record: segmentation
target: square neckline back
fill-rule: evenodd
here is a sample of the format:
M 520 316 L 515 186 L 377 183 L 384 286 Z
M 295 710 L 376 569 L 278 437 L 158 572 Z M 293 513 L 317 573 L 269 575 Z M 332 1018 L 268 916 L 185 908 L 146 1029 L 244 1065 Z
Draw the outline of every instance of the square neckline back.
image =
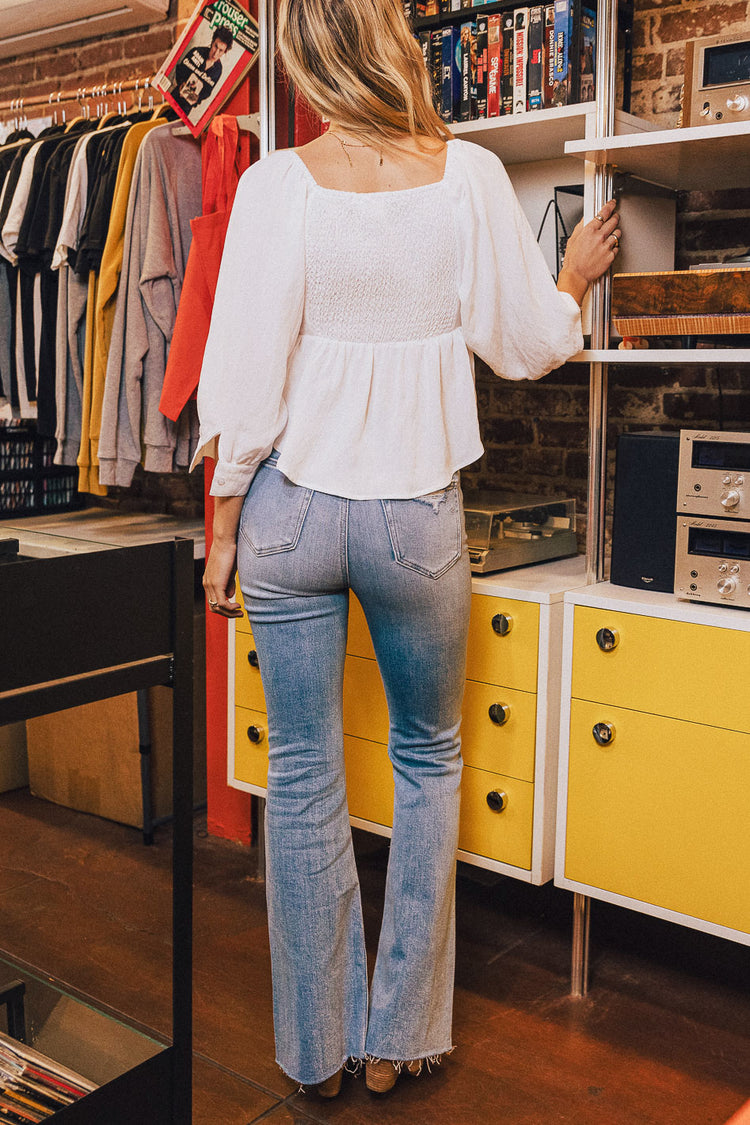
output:
M 423 184 L 407 188 L 366 191 L 358 191 L 326 187 L 318 182 L 304 160 L 295 149 L 289 149 L 296 158 L 310 182 L 317 190 L 335 195 L 369 198 L 387 196 L 402 196 L 408 194 L 438 187 L 444 184 L 448 177 L 451 150 L 457 138 L 453 138 L 446 142 L 446 152 L 443 173 L 439 179 Z

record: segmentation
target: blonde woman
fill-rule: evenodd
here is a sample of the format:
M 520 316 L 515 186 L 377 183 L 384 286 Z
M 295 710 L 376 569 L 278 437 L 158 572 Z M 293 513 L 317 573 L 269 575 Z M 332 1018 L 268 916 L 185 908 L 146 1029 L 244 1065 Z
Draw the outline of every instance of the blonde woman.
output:
M 234 597 L 236 567 L 260 660 L 270 730 L 267 802 L 267 889 L 278 1063 L 291 1078 L 330 1097 L 338 1093 L 346 1060 L 366 1060 L 366 1085 L 378 1093 L 392 1087 L 404 1063 L 414 1072 L 452 1050 L 451 1018 L 454 965 L 454 892 L 461 761 L 459 736 L 470 591 L 458 471 L 482 455 L 473 378 L 474 352 L 505 379 L 536 379 L 582 348 L 579 305 L 592 281 L 611 265 L 620 237 L 613 202 L 573 234 L 556 288 L 497 157 L 451 135 L 432 107 L 428 76 L 398 0 L 280 0 L 278 48 L 289 78 L 331 128 L 299 150 L 278 151 L 251 167 L 241 181 L 231 218 L 199 390 L 201 444 L 215 454 L 213 541 L 203 582 L 211 611 L 230 618 L 241 614 Z M 350 589 L 366 614 L 388 700 L 395 801 L 383 920 L 373 977 L 368 989 L 360 896 L 347 812 L 343 761 L 342 684 Z

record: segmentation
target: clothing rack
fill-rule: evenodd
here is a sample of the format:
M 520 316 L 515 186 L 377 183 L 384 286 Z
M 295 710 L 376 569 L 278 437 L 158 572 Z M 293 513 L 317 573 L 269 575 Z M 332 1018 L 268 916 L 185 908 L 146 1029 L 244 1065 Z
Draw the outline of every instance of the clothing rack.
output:
M 154 76 L 143 77 L 89 86 L 83 86 L 65 91 L 54 91 L 46 95 L 42 94 L 8 100 L 0 103 L 0 116 L 13 115 L 23 116 L 29 108 L 48 108 L 51 113 L 63 105 L 73 103 L 81 104 L 94 100 L 113 100 L 128 92 L 133 92 L 141 103 L 145 94 L 153 101 L 154 91 L 161 96 L 161 91 L 153 84 Z

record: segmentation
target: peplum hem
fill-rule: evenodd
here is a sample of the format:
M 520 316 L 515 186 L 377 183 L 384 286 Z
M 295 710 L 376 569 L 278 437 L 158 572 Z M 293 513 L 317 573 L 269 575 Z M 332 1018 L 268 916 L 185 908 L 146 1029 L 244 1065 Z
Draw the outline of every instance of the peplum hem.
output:
M 460 326 L 448 332 L 421 340 L 361 342 L 302 333 L 290 360 L 286 385 L 287 425 L 276 441 L 281 451 L 278 467 L 295 484 L 340 496 L 344 479 L 347 498 L 355 500 L 414 498 L 447 486 L 456 470 L 476 461 L 483 453 L 475 404 L 473 361 Z

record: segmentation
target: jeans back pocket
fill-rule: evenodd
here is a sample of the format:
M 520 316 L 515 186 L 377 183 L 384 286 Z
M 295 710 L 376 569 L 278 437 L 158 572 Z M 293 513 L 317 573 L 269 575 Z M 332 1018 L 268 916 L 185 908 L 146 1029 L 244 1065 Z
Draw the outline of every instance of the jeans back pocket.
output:
M 298 486 L 286 478 L 275 466 L 264 463 L 257 471 L 244 502 L 240 524 L 240 533 L 257 557 L 294 550 L 299 540 L 314 490 Z
M 463 545 L 463 523 L 461 499 L 458 482 L 456 477 L 447 487 L 427 495 L 405 500 L 382 500 L 382 504 L 391 544 L 396 561 L 405 567 L 430 578 L 438 578 L 454 565 L 461 556 Z

